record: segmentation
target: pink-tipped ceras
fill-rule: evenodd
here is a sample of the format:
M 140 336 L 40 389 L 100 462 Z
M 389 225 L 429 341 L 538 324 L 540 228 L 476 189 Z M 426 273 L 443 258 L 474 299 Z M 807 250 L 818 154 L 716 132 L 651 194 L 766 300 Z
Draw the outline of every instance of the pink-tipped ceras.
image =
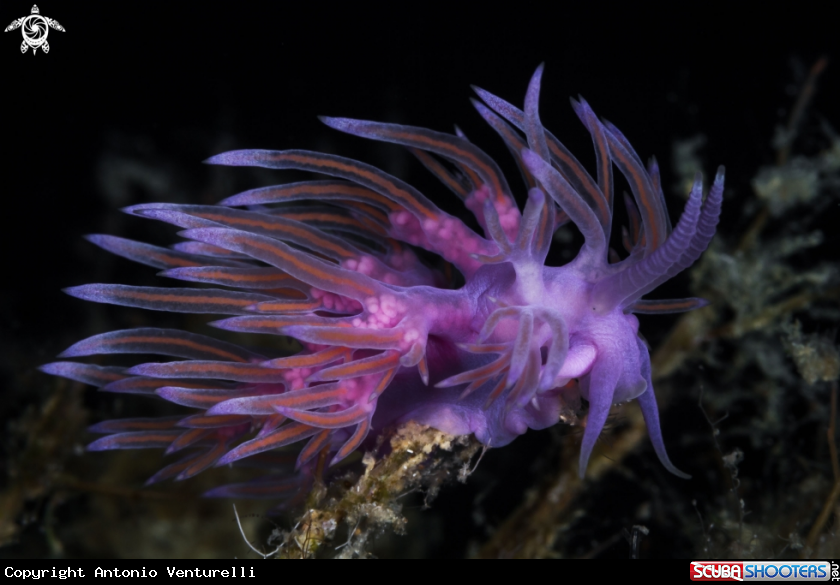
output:
M 359 448 L 370 432 L 411 418 L 452 434 L 473 434 L 486 446 L 501 447 L 529 429 L 543 429 L 578 411 L 581 397 L 590 403 L 580 456 L 581 475 L 613 404 L 638 398 L 657 456 L 668 470 L 683 477 L 666 455 L 651 378 L 650 358 L 633 313 L 679 312 L 702 306 L 701 299 L 645 301 L 643 296 L 696 261 L 713 237 L 722 202 L 723 170 L 719 170 L 706 201 L 698 176 L 678 224 L 671 230 L 656 162 L 646 168 L 625 137 L 613 125 L 599 120 L 584 100 L 571 102 L 595 144 L 596 172 L 594 178 L 540 122 L 537 108 L 542 66 L 531 79 L 523 111 L 480 89 L 476 109 L 506 143 L 521 169 L 529 193 L 521 213 L 497 164 L 464 137 L 413 127 L 337 118 L 323 118 L 328 126 L 355 135 L 404 145 L 472 210 L 487 237 L 478 234 L 404 182 L 362 162 L 316 152 L 251 150 L 228 152 L 209 159 L 212 164 L 312 171 L 330 178 L 262 188 L 235 195 L 215 206 L 148 204 L 127 208 L 129 213 L 176 224 L 187 241 L 166 249 L 110 236 L 90 236 L 91 241 L 111 252 L 164 270 L 162 276 L 217 286 L 213 288 L 161 288 L 100 284 L 70 288 L 69 294 L 94 301 L 165 311 L 235 315 L 212 324 L 230 331 L 291 336 L 304 347 L 296 356 L 267 356 L 201 335 L 174 330 L 145 328 L 101 334 L 73 345 L 62 356 L 120 353 L 161 354 L 187 360 L 143 364 L 127 369 L 66 362 L 44 365 L 45 371 L 93 384 L 107 391 L 148 394 L 198 410 L 187 418 L 107 420 L 92 429 L 107 435 L 91 444 L 90 449 L 157 447 L 190 453 L 152 477 L 185 479 L 212 465 L 226 464 L 308 438 L 297 462 L 306 469 L 318 453 L 329 453 L 335 463 Z M 631 223 L 623 236 L 628 255 L 622 260 L 609 248 L 613 201 L 613 165 L 625 176 L 633 195 L 624 197 Z M 556 229 L 570 219 L 586 239 L 575 260 L 558 268 L 543 265 Z M 437 253 L 461 272 L 466 284 L 457 290 L 448 289 L 442 274 L 421 264 L 411 246 Z M 267 481 L 215 489 L 213 495 L 269 495 L 286 484 Z

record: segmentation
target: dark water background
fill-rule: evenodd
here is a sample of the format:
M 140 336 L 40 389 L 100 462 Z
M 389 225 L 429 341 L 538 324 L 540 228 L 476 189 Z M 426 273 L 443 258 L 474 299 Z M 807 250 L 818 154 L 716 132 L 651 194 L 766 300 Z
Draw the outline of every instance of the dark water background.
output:
M 644 159 L 655 153 L 661 162 L 671 218 L 679 214 L 682 172 L 674 163 L 675 144 L 704 136 L 693 158 L 708 177 L 719 163 L 727 166 L 727 196 L 720 231 L 721 252 L 732 251 L 761 210 L 750 184 L 762 166 L 775 165 L 774 132 L 786 122 L 809 69 L 819 57 L 840 58 L 832 20 L 813 5 L 790 5 L 786 14 L 730 14 L 698 4 L 661 12 L 645 8 L 569 10 L 569 6 L 492 12 L 486 4 L 469 13 L 417 5 L 380 12 L 322 7 L 307 10 L 291 3 L 237 3 L 221 8 L 206 4 L 96 3 L 41 3 L 41 13 L 59 21 L 67 32 L 50 31 L 50 54 L 19 54 L 20 31 L 0 34 L 2 176 L 0 322 L 0 503 L 8 543 L 0 557 L 242 556 L 246 553 L 226 502 L 200 500 L 195 495 L 218 482 L 218 477 L 157 486 L 151 496 L 138 488 L 162 463 L 158 452 L 83 453 L 86 423 L 157 412 L 139 398 L 100 395 L 35 371 L 73 342 L 96 333 L 133 326 L 178 326 L 208 332 L 203 319 L 84 303 L 60 293 L 61 288 L 94 282 L 156 285 L 155 271 L 112 256 L 82 239 L 84 234 L 103 232 L 168 245 L 175 230 L 118 212 L 125 205 L 156 201 L 211 203 L 246 188 L 288 181 L 296 175 L 212 168 L 200 163 L 210 155 L 236 148 L 305 148 L 338 153 L 374 164 L 414 184 L 446 210 L 458 214 L 459 203 L 401 149 L 343 135 L 319 124 L 317 115 L 346 116 L 451 130 L 454 123 L 502 164 L 513 186 L 518 178 L 502 143 L 471 107 L 471 83 L 520 105 L 533 68 L 545 60 L 541 120 L 587 165 L 593 162 L 591 142 L 566 101 L 579 94 L 624 132 Z M 798 554 L 789 545 L 805 538 L 833 484 L 825 434 L 829 418 L 829 384 L 802 382 L 784 348 L 781 324 L 800 318 L 804 330 L 835 342 L 837 297 L 828 293 L 741 337 L 708 343 L 663 384 L 674 397 L 662 417 L 672 460 L 696 478 L 686 483 L 663 472 L 646 442 L 622 465 L 586 490 L 551 552 L 563 556 L 628 557 L 630 548 L 623 532 L 639 524 L 649 527 L 640 554 L 649 557 L 729 556 L 734 543 L 753 543 L 755 554 Z M 466 485 L 452 485 L 424 512 L 421 497 L 406 498 L 407 535 L 384 534 L 372 551 L 379 556 L 461 557 L 476 553 L 528 493 L 558 470 L 559 453 L 573 428 L 529 434 L 505 449 L 491 451 Z M 837 173 L 826 167 L 820 181 L 819 217 L 800 207 L 770 220 L 762 234 L 769 246 L 780 238 L 823 230 L 823 243 L 782 261 L 757 254 L 754 261 L 801 272 L 838 263 Z M 822 122 L 840 127 L 840 63 L 828 63 L 791 151 L 814 160 L 833 146 Z M 656 349 L 678 319 L 643 316 L 641 330 Z M 247 507 L 252 534 L 266 536 L 272 527 L 259 503 Z M 731 415 L 719 427 L 720 450 L 697 402 L 702 386 L 710 419 Z M 659 297 L 690 295 L 691 278 L 683 275 L 664 287 Z M 0 22 L 29 14 L 26 2 L 2 2 Z M 826 283 L 807 281 L 771 300 L 837 284 L 836 274 Z M 721 455 L 744 452 L 737 482 Z M 738 312 L 723 299 L 719 326 Z M 750 511 L 738 525 L 737 499 Z

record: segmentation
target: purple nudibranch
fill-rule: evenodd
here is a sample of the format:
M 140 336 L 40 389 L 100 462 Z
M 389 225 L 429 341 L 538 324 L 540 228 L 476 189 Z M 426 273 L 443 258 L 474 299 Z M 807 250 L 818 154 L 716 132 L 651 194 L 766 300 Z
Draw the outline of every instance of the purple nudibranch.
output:
M 590 404 L 578 463 L 582 475 L 613 404 L 638 399 L 657 456 L 668 471 L 685 478 L 666 455 L 651 378 L 650 356 L 633 313 L 672 313 L 704 306 L 703 299 L 646 300 L 642 297 L 695 262 L 713 239 L 722 204 L 724 169 L 720 167 L 705 201 L 699 174 L 677 225 L 671 229 L 655 159 L 646 167 L 619 129 L 598 119 L 585 100 L 572 100 L 573 109 L 595 142 L 596 165 L 594 178 L 540 122 L 538 106 L 542 65 L 530 80 L 523 111 L 479 88 L 475 108 L 505 142 L 519 166 L 528 190 L 522 212 L 496 162 L 464 137 L 421 128 L 341 118 L 321 118 L 327 126 L 357 136 L 404 145 L 473 212 L 485 235 L 480 235 L 403 181 L 367 164 L 342 157 L 307 151 L 240 150 L 211 157 L 210 164 L 304 170 L 329 178 L 248 190 L 214 205 L 141 204 L 124 211 L 180 226 L 186 242 L 163 248 L 108 235 L 89 236 L 91 242 L 115 254 L 163 270 L 161 276 L 210 286 L 177 288 L 95 284 L 68 288 L 68 294 L 92 301 L 154 310 L 228 315 L 211 325 L 229 331 L 294 337 L 304 349 L 292 356 L 267 355 L 210 337 L 171 329 L 143 328 L 102 333 L 72 345 L 61 357 L 130 353 L 170 356 L 181 360 L 119 368 L 65 361 L 44 365 L 42 370 L 114 392 L 144 394 L 195 409 L 189 417 L 113 419 L 90 429 L 105 436 L 88 446 L 92 450 L 156 447 L 188 454 L 148 480 L 186 479 L 211 466 L 246 461 L 269 466 L 281 447 L 309 439 L 297 455 L 298 479 L 281 476 L 213 489 L 211 496 L 279 497 L 303 487 L 320 453 L 334 464 L 358 449 L 373 434 L 390 425 L 413 419 L 454 435 L 472 434 L 486 446 L 502 447 L 529 429 L 545 429 L 578 412 L 581 398 Z M 631 221 L 622 241 L 628 254 L 622 259 L 610 247 L 615 167 L 626 178 L 633 195 L 623 197 Z M 575 259 L 559 268 L 544 265 L 555 230 L 570 220 L 584 236 L 584 243 Z M 435 253 L 463 274 L 465 285 L 452 290 L 442 272 L 419 261 L 415 247 Z

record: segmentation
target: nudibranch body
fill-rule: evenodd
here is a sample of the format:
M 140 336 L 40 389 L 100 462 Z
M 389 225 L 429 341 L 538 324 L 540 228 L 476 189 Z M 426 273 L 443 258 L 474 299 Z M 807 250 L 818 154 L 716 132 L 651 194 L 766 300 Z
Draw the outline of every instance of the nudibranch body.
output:
M 212 286 L 200 288 L 165 288 L 99 284 L 68 288 L 69 294 L 89 300 L 154 310 L 233 315 L 211 324 L 229 331 L 291 336 L 304 348 L 294 356 L 271 356 L 205 336 L 175 330 L 144 328 L 100 334 L 69 347 L 63 357 L 113 353 L 157 354 L 185 359 L 120 368 L 58 361 L 43 370 L 95 385 L 106 391 L 149 394 L 196 410 L 185 418 L 106 420 L 91 429 L 107 435 L 91 444 L 91 450 L 156 447 L 189 453 L 150 479 L 187 478 L 210 466 L 227 464 L 309 439 L 298 455 L 297 466 L 307 469 L 321 452 L 334 464 L 360 447 L 371 432 L 410 419 L 453 434 L 474 434 L 483 444 L 499 448 L 527 431 L 574 419 L 583 398 L 589 405 L 580 455 L 581 475 L 613 404 L 638 399 L 657 455 L 667 469 L 683 477 L 666 455 L 651 378 L 650 356 L 633 314 L 687 311 L 705 304 L 699 299 L 645 301 L 642 297 L 695 262 L 713 238 L 722 202 L 723 171 L 721 167 L 705 200 L 699 175 L 676 227 L 669 222 L 656 161 L 645 167 L 625 137 L 613 125 L 599 120 L 583 99 L 571 103 L 595 144 L 596 172 L 593 178 L 569 151 L 541 125 L 537 109 L 542 67 L 531 78 L 523 111 L 480 89 L 476 109 L 506 143 L 520 168 L 529 192 L 521 213 L 497 164 L 464 137 L 420 128 L 346 119 L 323 118 L 328 126 L 357 136 L 402 144 L 465 203 L 485 232 L 483 237 L 404 182 L 360 161 L 308 151 L 233 151 L 210 158 L 211 164 L 305 170 L 330 178 L 249 190 L 214 205 L 143 204 L 127 208 L 128 213 L 179 225 L 186 241 L 167 249 L 110 236 L 90 236 L 92 242 L 116 254 L 161 269 L 165 277 Z M 622 241 L 628 254 L 622 259 L 611 248 L 614 166 L 625 176 L 633 195 L 623 197 L 631 221 Z M 585 240 L 575 260 L 557 268 L 544 265 L 555 230 L 571 220 Z M 421 263 L 414 247 L 436 253 L 462 273 L 466 284 L 451 290 L 441 272 Z M 215 489 L 210 495 L 269 495 L 285 483 L 270 480 Z

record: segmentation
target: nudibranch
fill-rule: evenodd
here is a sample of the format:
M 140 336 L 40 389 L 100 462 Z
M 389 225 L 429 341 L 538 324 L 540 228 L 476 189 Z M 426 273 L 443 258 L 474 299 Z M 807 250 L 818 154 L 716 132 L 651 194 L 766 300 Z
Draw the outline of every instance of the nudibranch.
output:
M 636 313 L 680 312 L 703 306 L 703 299 L 646 300 L 642 297 L 695 262 L 713 239 L 722 204 L 724 173 L 721 166 L 705 199 L 699 174 L 679 220 L 672 230 L 655 159 L 646 168 L 624 135 L 612 124 L 598 119 L 585 100 L 571 102 L 595 146 L 595 177 L 540 123 L 538 107 L 542 65 L 530 80 L 522 110 L 479 88 L 475 108 L 504 141 L 521 170 L 528 196 L 521 211 L 498 165 L 459 131 L 455 135 L 415 127 L 341 118 L 322 118 L 326 126 L 360 137 L 395 143 L 405 147 L 473 212 L 484 236 L 444 211 L 410 185 L 361 161 L 310 151 L 239 150 L 211 157 L 208 164 L 308 171 L 323 178 L 245 191 L 214 205 L 139 204 L 125 209 L 130 214 L 178 225 L 185 240 L 167 249 L 108 235 L 91 235 L 88 240 L 114 254 L 163 270 L 160 276 L 205 285 L 179 288 L 94 284 L 67 289 L 68 294 L 91 301 L 162 311 L 227 315 L 211 325 L 228 331 L 294 337 L 302 349 L 294 355 L 271 355 L 202 335 L 172 329 L 142 328 L 102 333 L 72 345 L 61 357 L 125 353 L 162 355 L 180 359 L 121 368 L 65 361 L 45 365 L 42 370 L 114 392 L 144 394 L 193 409 L 191 415 L 104 421 L 90 430 L 106 435 L 90 444 L 89 450 L 157 448 L 188 453 L 149 480 L 186 479 L 211 466 L 231 464 L 306 440 L 296 459 L 304 473 L 319 458 L 334 464 L 360 448 L 370 435 L 410 419 L 455 435 L 471 434 L 488 447 L 502 447 L 529 429 L 544 429 L 580 411 L 582 399 L 589 403 L 578 464 L 582 476 L 612 405 L 638 399 L 655 451 L 665 468 L 685 478 L 666 455 L 652 382 L 649 350 L 639 334 Z M 585 239 L 576 258 L 561 267 L 544 265 L 556 229 L 570 220 Z M 623 230 L 624 258 L 610 248 L 615 167 L 625 177 L 633 196 L 623 195 L 631 225 Z M 284 478 L 213 489 L 215 496 L 271 496 L 284 490 Z M 465 284 L 455 289 L 441 270 L 422 263 L 415 251 L 418 247 L 438 255 L 462 274 Z

